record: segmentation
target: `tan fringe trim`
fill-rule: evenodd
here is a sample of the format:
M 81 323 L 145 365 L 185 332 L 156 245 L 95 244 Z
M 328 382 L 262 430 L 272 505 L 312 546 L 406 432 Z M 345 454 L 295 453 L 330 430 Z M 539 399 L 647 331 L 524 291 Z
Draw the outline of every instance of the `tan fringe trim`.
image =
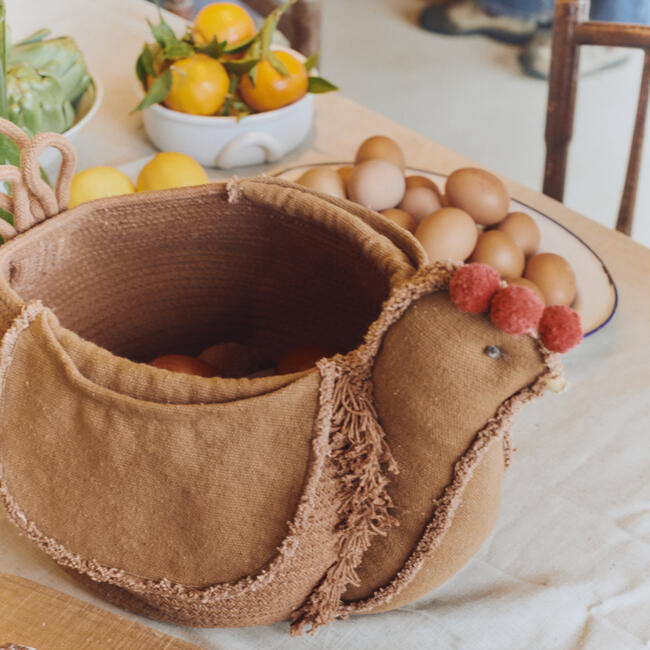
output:
M 235 175 L 234 175 L 227 181 L 226 185 L 227 197 L 228 203 L 235 203 L 241 199 L 242 193 L 240 185 L 242 179 Z
M 340 356 L 334 360 L 318 363 L 325 384 L 333 386 L 331 392 L 323 395 L 322 409 L 330 418 L 330 456 L 338 485 L 338 497 L 341 503 L 338 509 L 339 521 L 338 560 L 329 569 L 320 583 L 311 594 L 304 605 L 292 614 L 291 636 L 300 635 L 307 624 L 312 633 L 341 614 L 343 604 L 341 597 L 349 584 L 359 585 L 360 580 L 356 570 L 375 535 L 383 535 L 399 522 L 389 513 L 393 505 L 387 490 L 388 481 L 383 469 L 397 474 L 397 467 L 388 447 L 373 402 L 373 389 L 370 364 L 352 368 Z
M 362 345 L 348 354 L 319 364 L 323 380 L 335 377 L 335 387 L 331 397 L 322 394 L 323 409 L 332 402 L 330 442 L 332 459 L 338 479 L 342 504 L 339 510 L 340 518 L 339 560 L 332 566 L 301 608 L 292 614 L 291 635 L 301 635 L 304 626 L 310 625 L 310 633 L 337 618 L 347 616 L 347 605 L 340 599 L 349 584 L 358 586 L 359 578 L 356 569 L 360 564 L 373 536 L 379 534 L 384 535 L 399 522 L 390 513 L 393 504 L 387 488 L 388 482 L 385 471 L 397 473 L 398 469 L 387 445 L 374 404 L 373 365 L 385 334 L 392 325 L 397 322 L 414 301 L 428 293 L 446 288 L 457 265 L 440 263 L 420 269 L 407 283 L 396 288 L 384 304 L 380 316 L 370 327 Z

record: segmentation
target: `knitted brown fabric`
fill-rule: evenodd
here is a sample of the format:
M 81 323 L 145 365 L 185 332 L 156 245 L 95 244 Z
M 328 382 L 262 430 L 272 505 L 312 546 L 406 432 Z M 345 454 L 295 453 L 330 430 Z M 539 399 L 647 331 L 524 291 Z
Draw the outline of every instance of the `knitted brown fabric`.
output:
M 451 576 L 477 550 L 496 518 L 510 415 L 517 404 L 538 393 L 554 371 L 552 360 L 531 337 L 509 338 L 482 317 L 458 313 L 445 292 L 454 266 L 425 267 L 422 249 L 412 237 L 372 211 L 277 180 L 262 178 L 108 199 L 86 204 L 38 224 L 0 248 L 0 498 L 11 520 L 40 548 L 111 601 L 148 616 L 191 626 L 245 626 L 292 618 L 294 633 L 351 613 L 390 608 L 418 597 Z M 166 352 L 195 353 L 219 341 L 236 341 L 266 351 L 270 360 L 299 345 L 322 345 L 341 352 L 309 372 L 255 379 L 208 379 L 172 373 L 139 363 Z M 485 345 L 498 345 L 504 353 L 497 361 L 484 355 Z M 46 197 L 40 198 L 44 216 L 52 211 Z

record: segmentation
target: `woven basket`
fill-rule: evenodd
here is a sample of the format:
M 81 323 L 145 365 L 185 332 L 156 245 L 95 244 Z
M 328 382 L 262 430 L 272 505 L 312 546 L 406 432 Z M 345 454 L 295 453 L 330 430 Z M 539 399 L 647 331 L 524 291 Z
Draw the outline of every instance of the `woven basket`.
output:
M 30 141 L 11 130 L 22 149 L 23 169 L 0 168 L 15 190 L 4 205 L 16 215 L 15 228 L 5 227 L 0 252 L 0 394 L 0 496 L 10 519 L 44 552 L 112 602 L 150 617 L 192 626 L 249 626 L 291 619 L 293 632 L 347 615 L 395 608 L 422 596 L 452 576 L 479 548 L 495 522 L 509 449 L 508 425 L 515 406 L 538 394 L 558 374 L 554 359 L 530 336 L 514 338 L 493 327 L 485 317 L 459 313 L 446 292 L 453 265 L 426 266 L 417 240 L 373 211 L 269 177 L 111 198 L 65 210 L 74 154 L 64 140 L 49 134 Z M 169 351 L 191 354 L 219 341 L 242 342 L 264 350 L 272 360 L 296 345 L 325 345 L 340 352 L 307 372 L 253 379 L 207 379 L 157 369 L 142 362 Z M 61 148 L 65 160 L 55 193 L 39 181 L 37 158 L 44 145 Z M 499 360 L 484 354 L 488 344 L 501 347 Z

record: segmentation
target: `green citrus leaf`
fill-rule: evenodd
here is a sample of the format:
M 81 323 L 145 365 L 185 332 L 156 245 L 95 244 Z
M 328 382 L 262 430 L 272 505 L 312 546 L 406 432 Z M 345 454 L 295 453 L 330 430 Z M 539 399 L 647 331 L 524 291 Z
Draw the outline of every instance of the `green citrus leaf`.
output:
M 213 36 L 210 42 L 206 45 L 199 45 L 195 46 L 196 51 L 207 55 L 213 57 L 211 58 L 220 59 L 223 57 L 227 43 L 228 41 L 218 42 L 215 36 Z
M 280 59 L 275 54 L 271 52 L 268 57 L 268 60 L 272 67 L 281 75 L 285 77 L 290 76 L 290 72 L 284 62 Z
M 225 54 L 237 54 L 242 52 L 249 48 L 258 38 L 258 33 L 252 37 L 248 39 L 240 44 L 236 46 L 231 48 L 225 49 Z
M 257 66 L 256 66 L 252 68 L 248 74 L 248 76 L 250 80 L 253 87 L 254 88 L 256 84 L 258 68 Z
M 305 61 L 305 67 L 308 72 L 312 70 L 317 64 L 319 59 L 319 55 L 320 54 L 316 53 L 312 55 Z
M 163 53 L 165 59 L 174 61 L 177 60 L 190 57 L 195 53 L 193 47 L 188 43 L 184 41 L 177 41 L 165 47 Z
M 141 83 L 146 87 L 146 81 L 147 75 L 154 75 L 153 57 L 148 44 L 145 44 L 141 53 L 136 62 L 136 74 Z
M 317 94 L 330 92 L 339 90 L 340 89 L 330 82 L 320 77 L 310 76 L 308 79 L 308 92 Z
M 257 59 L 247 59 L 249 60 L 224 61 L 223 64 L 227 71 L 235 75 L 241 76 L 249 72 L 257 65 L 258 61 Z
M 157 42 L 164 48 L 168 47 L 179 40 L 169 25 L 164 20 L 161 14 L 160 19 L 160 23 L 156 25 L 147 20 L 152 34 Z
M 170 69 L 166 69 L 162 74 L 155 78 L 148 90 L 144 98 L 134 110 L 134 112 L 142 110 L 165 99 L 169 93 L 172 83 L 172 73 Z
M 279 19 L 287 9 L 297 2 L 297 0 L 289 0 L 282 5 L 269 13 L 262 26 L 259 33 L 261 44 L 262 54 L 264 58 L 268 58 L 270 53 L 270 49 L 274 33 L 275 33 Z

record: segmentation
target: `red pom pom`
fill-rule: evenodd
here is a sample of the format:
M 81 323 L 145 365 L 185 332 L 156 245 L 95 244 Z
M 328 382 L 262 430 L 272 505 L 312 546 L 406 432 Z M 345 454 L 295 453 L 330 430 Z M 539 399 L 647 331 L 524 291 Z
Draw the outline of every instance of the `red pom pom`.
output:
M 487 311 L 492 297 L 499 288 L 500 278 L 498 272 L 488 265 L 479 263 L 472 263 L 459 269 L 451 279 L 449 288 L 451 299 L 461 311 L 477 314 Z
M 583 337 L 581 322 L 579 315 L 575 311 L 568 307 L 563 305 L 554 305 L 546 308 L 543 313 L 539 326 L 539 336 L 542 342 L 548 350 L 555 352 L 564 353 L 576 346 L 582 341 Z
M 536 330 L 545 307 L 535 292 L 528 288 L 514 285 L 510 285 L 496 293 L 492 301 L 490 316 L 492 322 L 498 327 L 507 333 L 516 336 L 526 333 L 531 333 Z

